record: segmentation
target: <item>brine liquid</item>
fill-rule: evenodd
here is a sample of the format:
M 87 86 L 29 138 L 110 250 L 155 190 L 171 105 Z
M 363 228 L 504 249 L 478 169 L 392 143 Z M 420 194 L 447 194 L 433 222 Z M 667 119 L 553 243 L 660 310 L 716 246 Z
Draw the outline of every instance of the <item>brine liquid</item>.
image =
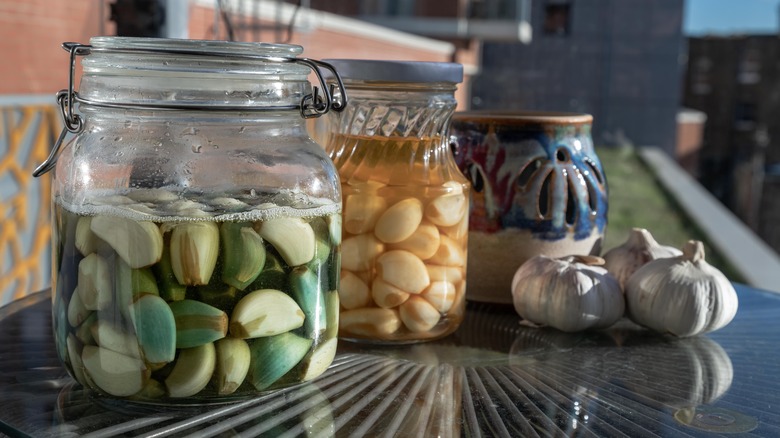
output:
M 391 343 L 414 342 L 442 337 L 455 330 L 462 320 L 465 304 L 468 221 L 468 182 L 458 170 L 440 138 L 376 137 L 333 135 L 327 148 L 341 176 L 344 208 L 343 215 L 342 270 L 339 290 L 341 306 L 340 337 L 348 339 Z
M 339 230 L 340 207 L 337 203 L 303 210 L 263 204 L 253 207 L 246 198 L 185 199 L 158 189 L 101 197 L 80 210 L 55 202 L 55 291 L 53 299 L 55 338 L 59 355 L 74 378 L 84 386 L 110 396 L 148 402 L 209 401 L 245 397 L 314 378 L 326 369 L 335 354 L 338 320 L 338 265 L 340 236 L 328 230 Z

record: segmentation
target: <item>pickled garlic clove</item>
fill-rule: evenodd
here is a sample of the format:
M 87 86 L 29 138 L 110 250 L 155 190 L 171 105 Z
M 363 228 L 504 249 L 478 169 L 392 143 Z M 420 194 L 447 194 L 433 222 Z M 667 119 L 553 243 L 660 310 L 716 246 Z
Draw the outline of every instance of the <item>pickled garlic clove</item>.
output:
M 271 289 L 264 289 L 251 292 L 240 300 L 232 312 L 229 329 L 231 336 L 242 339 L 274 336 L 303 326 L 305 317 L 304 313 L 296 302 L 288 295 L 280 291 Z
M 423 215 L 423 208 L 422 203 L 419 199 L 413 198 L 408 198 L 398 202 L 387 209 L 379 218 L 376 224 L 374 232 L 377 238 L 386 243 L 395 243 L 400 242 L 410 237 L 415 231 L 421 223 Z
M 295 217 L 282 217 L 263 222 L 258 231 L 259 235 L 264 239 L 271 243 L 284 260 L 287 265 L 292 267 L 302 265 L 309 262 L 314 258 L 316 245 L 315 238 L 315 234 L 311 226 L 302 219 Z
M 384 251 L 385 246 L 372 234 L 366 233 L 344 239 L 342 243 L 341 254 L 341 265 L 344 269 L 355 272 L 366 271 L 373 267 L 376 257 Z
M 416 256 L 410 252 L 401 250 L 393 250 L 385 253 L 377 258 L 377 277 L 398 288 L 408 293 L 417 294 L 423 291 L 430 283 L 430 278 L 424 263 Z
M 160 260 L 163 248 L 163 241 L 161 232 L 155 223 L 148 221 L 137 221 L 121 217 L 105 216 L 94 216 L 90 224 L 90 229 L 100 238 L 109 244 L 120 257 L 132 268 L 139 268 L 152 265 Z
M 443 185 L 450 192 L 432 200 L 425 208 L 425 217 L 436 225 L 443 226 L 454 226 L 466 215 L 467 207 L 467 201 L 462 185 L 454 181 L 449 181 Z
M 219 228 L 214 222 L 188 222 L 177 224 L 173 229 L 170 240 L 170 251 L 172 270 L 180 285 L 203 285 L 208 284 L 215 268 L 219 252 Z
M 189 397 L 198 393 L 206 387 L 210 381 L 216 366 L 216 353 L 214 345 L 211 342 L 197 347 L 182 349 L 180 350 L 174 366 L 170 374 L 165 381 L 165 385 L 171 398 L 178 398 Z
M 362 308 L 360 309 L 348 310 L 340 312 L 340 331 L 345 334 L 351 334 L 373 338 L 385 338 L 397 332 L 401 327 L 402 323 L 398 315 L 398 311 L 394 309 L 372 308 Z

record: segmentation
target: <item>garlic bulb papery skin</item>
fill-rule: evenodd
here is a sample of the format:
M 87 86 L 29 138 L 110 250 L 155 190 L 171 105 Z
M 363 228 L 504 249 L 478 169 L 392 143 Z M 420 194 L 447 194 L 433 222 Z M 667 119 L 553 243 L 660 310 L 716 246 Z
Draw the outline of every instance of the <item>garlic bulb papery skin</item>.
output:
M 606 252 L 603 257 L 605 261 L 605 268 L 617 279 L 620 284 L 621 288 L 625 289 L 626 284 L 633 273 L 648 262 L 661 258 L 667 258 L 679 256 L 683 253 L 675 247 L 660 245 L 648 230 L 640 228 L 633 228 L 630 233 L 628 239 L 621 245 Z
M 683 254 L 677 257 L 652 261 L 636 271 L 629 281 L 626 289 L 627 313 L 630 319 L 639 324 L 661 333 L 667 333 L 680 337 L 692 336 L 713 331 L 722 328 L 732 320 L 737 312 L 738 302 L 736 291 L 727 278 L 717 269 L 708 264 L 705 260 L 703 245 L 701 241 L 690 241 L 683 247 Z
M 519 315 L 533 324 L 550 326 L 566 332 L 575 332 L 591 328 L 604 328 L 612 325 L 623 316 L 625 307 L 624 297 L 617 280 L 602 267 L 603 259 L 593 256 L 571 256 L 556 258 L 540 255 L 529 259 L 518 269 L 513 278 L 512 291 L 514 307 Z

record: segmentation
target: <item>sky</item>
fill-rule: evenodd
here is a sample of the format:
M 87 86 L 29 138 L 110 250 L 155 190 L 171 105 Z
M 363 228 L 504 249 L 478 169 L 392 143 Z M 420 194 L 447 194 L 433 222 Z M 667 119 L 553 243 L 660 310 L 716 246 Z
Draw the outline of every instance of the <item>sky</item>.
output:
M 778 20 L 780 16 L 780 0 L 685 0 L 684 31 L 686 35 L 747 33 L 769 33 L 778 32 Z

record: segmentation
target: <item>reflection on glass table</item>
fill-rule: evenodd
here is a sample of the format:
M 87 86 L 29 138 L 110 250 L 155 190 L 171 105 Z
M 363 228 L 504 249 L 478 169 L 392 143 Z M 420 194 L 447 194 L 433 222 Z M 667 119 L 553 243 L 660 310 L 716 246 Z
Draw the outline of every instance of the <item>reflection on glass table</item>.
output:
M 487 437 L 568 436 L 707 436 L 736 433 L 740 436 L 780 436 L 780 356 L 776 348 L 780 340 L 780 296 L 737 285 L 741 308 L 731 325 L 713 334 L 684 339 L 661 337 L 625 321 L 605 331 L 568 334 L 554 330 L 522 327 L 510 309 L 470 303 L 464 323 L 456 333 L 440 341 L 404 346 L 371 346 L 341 342 L 334 365 L 317 380 L 250 400 L 223 405 L 167 407 L 113 401 L 97 397 L 77 385 L 60 366 L 52 341 L 50 292 L 44 290 L 0 309 L 0 432 L 13 436 L 55 437 L 80 436 L 274 436 L 483 436 Z

